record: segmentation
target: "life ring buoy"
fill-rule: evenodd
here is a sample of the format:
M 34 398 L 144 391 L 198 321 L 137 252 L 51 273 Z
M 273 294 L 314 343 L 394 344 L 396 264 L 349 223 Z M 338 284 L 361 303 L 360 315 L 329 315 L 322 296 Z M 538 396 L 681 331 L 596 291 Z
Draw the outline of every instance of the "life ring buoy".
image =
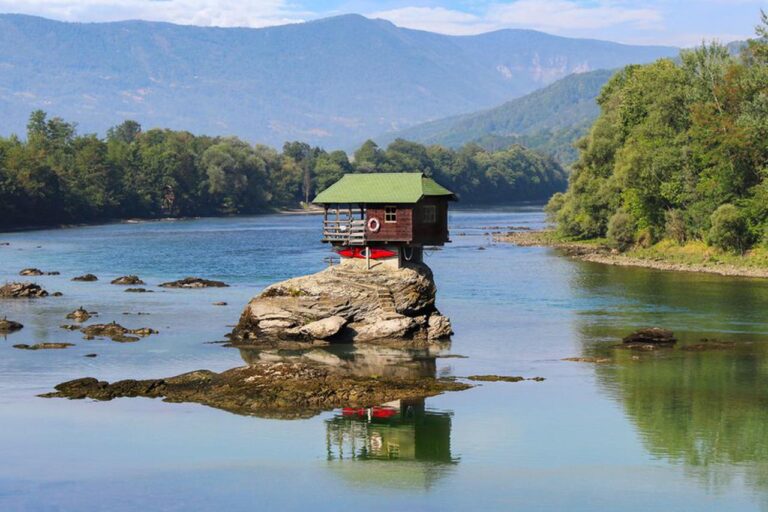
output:
M 373 217 L 368 220 L 367 226 L 369 230 L 369 231 L 374 232 L 374 233 L 379 231 L 381 226 L 380 222 L 377 218 Z

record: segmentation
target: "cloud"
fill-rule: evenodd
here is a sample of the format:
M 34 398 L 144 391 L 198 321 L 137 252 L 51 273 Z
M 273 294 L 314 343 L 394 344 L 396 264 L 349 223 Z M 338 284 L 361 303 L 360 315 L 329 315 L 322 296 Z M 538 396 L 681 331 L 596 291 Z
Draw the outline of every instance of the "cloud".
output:
M 66 21 L 96 22 L 101 21 L 116 21 L 128 19 L 140 19 L 150 21 L 162 21 L 184 24 L 208 26 L 233 26 L 258 27 L 304 21 L 307 17 L 313 17 L 312 13 L 291 8 L 285 0 L 76 0 L 0 0 L 0 11 L 43 16 Z
M 483 17 L 465 12 L 438 7 L 405 7 L 383 11 L 378 11 L 367 14 L 368 17 L 385 19 L 399 26 L 403 27 L 447 34 L 460 35 L 476 34 L 497 29 L 499 24 L 487 20 Z
M 556 33 L 570 33 L 624 25 L 630 25 L 637 28 L 648 28 L 661 26 L 662 15 L 657 9 L 628 7 L 613 1 L 603 0 L 585 5 L 574 0 L 518 0 L 508 3 L 490 3 L 481 14 L 474 14 L 438 7 L 406 7 L 370 13 L 369 16 L 386 19 L 400 26 L 450 34 L 476 34 L 503 28 L 527 28 Z

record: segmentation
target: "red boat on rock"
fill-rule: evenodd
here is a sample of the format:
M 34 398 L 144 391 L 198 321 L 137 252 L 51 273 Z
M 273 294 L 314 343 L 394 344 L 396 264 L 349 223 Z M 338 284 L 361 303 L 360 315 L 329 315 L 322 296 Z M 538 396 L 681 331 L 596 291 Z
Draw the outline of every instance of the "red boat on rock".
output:
M 337 253 L 341 256 L 347 258 L 352 258 L 365 259 L 369 250 L 370 253 L 370 259 L 382 259 L 397 256 L 396 252 L 391 250 L 372 247 L 348 247 L 338 250 Z

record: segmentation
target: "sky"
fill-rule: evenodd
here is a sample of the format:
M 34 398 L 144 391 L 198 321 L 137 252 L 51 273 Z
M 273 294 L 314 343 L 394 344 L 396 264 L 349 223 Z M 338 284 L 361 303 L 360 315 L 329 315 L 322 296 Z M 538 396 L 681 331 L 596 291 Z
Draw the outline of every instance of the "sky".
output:
M 340 14 L 355 13 L 388 20 L 399 26 L 455 35 L 470 35 L 506 28 L 533 29 L 564 36 L 594 38 L 636 44 L 666 44 L 680 46 L 693 46 L 704 40 L 716 39 L 725 42 L 744 39 L 753 35 L 761 8 L 768 11 L 768 0 L 443 0 L 122 0 L 0 0 L 0 12 L 31 14 L 66 21 L 113 21 L 136 19 L 208 26 L 235 26 L 258 27 L 301 22 Z

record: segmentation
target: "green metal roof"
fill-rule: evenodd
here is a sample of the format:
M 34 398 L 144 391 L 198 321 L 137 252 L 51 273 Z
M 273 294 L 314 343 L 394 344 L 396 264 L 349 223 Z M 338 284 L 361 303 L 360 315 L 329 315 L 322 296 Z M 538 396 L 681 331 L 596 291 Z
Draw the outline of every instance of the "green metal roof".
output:
M 453 193 L 436 182 L 420 173 L 366 173 L 364 174 L 347 174 L 334 184 L 317 195 L 313 202 L 318 204 L 349 203 L 416 203 L 424 196 L 447 196 L 451 199 L 455 198 Z

